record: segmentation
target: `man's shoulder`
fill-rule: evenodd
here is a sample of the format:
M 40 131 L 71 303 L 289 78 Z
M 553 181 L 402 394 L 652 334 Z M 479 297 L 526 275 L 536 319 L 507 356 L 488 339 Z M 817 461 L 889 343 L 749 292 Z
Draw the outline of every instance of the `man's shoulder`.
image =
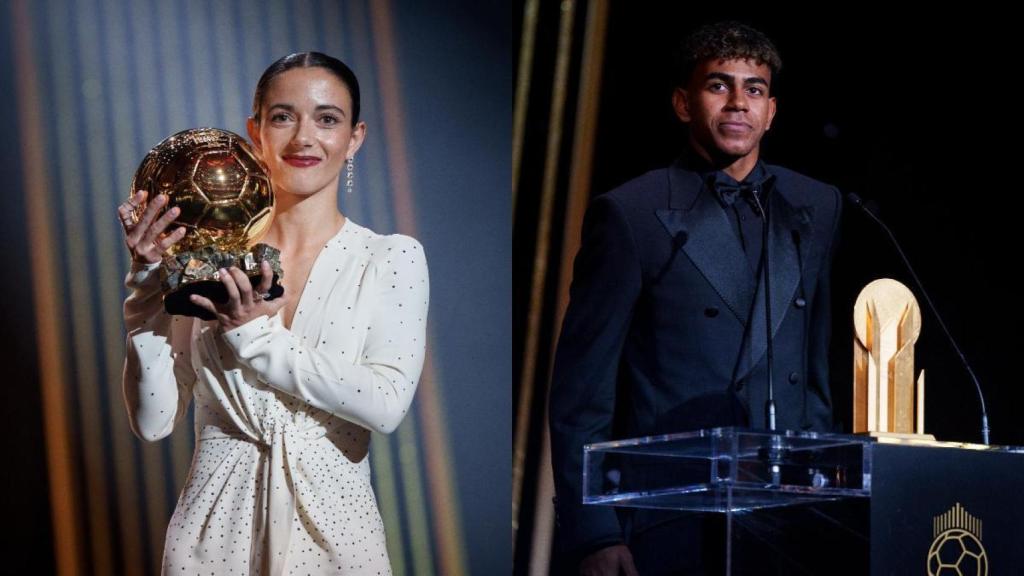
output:
M 655 203 L 664 203 L 670 190 L 669 175 L 669 167 L 661 167 L 647 172 L 631 179 L 600 195 L 625 207 L 634 207 L 647 205 Z
M 838 200 L 839 192 L 835 186 L 782 166 L 771 164 L 765 164 L 768 171 L 776 177 L 776 186 L 788 194 L 805 203 L 810 202 L 833 202 Z

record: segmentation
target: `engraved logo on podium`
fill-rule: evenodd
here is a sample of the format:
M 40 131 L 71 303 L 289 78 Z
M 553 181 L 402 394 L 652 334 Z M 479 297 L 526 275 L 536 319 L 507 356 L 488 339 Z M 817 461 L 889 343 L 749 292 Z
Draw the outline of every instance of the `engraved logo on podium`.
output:
M 927 556 L 927 576 L 988 576 L 988 563 L 987 554 L 982 543 L 982 521 L 970 514 L 957 502 L 949 511 L 933 518 L 933 529 L 934 539 Z

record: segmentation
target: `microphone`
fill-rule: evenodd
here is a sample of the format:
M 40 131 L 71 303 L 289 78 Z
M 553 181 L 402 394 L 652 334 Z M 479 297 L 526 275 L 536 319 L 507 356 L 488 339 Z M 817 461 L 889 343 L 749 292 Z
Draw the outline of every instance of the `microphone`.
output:
M 982 426 L 982 437 L 984 445 L 989 445 L 989 436 L 990 432 L 985 401 L 979 382 L 972 368 L 951 334 L 916 273 L 896 238 L 887 225 L 870 210 L 856 193 L 850 192 L 846 196 L 850 203 L 859 208 L 872 220 L 878 224 L 887 234 L 911 275 L 918 288 L 924 297 L 932 313 L 937 320 L 943 332 L 959 357 L 961 362 L 967 371 L 976 388 L 981 408 Z
M 765 408 L 765 413 L 768 430 L 774 433 L 777 429 L 773 374 L 774 370 L 773 338 L 770 279 L 769 220 L 769 213 L 766 206 L 762 203 L 757 193 L 752 195 L 757 209 L 762 217 L 761 266 L 763 270 L 766 326 L 766 339 L 767 397 Z M 781 486 L 781 465 L 783 458 L 782 442 L 779 435 L 773 433 L 768 454 L 768 459 L 771 482 L 770 486 Z M 766 196 L 772 181 L 768 181 L 762 189 Z

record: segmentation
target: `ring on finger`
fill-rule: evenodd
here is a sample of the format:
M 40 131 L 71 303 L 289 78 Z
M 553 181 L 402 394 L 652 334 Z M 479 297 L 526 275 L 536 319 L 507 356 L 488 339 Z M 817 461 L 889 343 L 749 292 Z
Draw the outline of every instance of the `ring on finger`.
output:
M 130 222 L 132 224 L 137 224 L 140 218 L 139 211 L 139 207 L 133 205 L 129 202 L 131 209 L 124 219 L 126 222 Z

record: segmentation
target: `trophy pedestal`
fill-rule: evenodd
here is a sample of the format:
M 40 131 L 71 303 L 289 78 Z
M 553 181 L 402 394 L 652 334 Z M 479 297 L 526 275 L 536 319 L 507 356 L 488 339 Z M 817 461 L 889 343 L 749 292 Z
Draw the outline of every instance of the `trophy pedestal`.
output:
M 247 275 L 254 290 L 262 280 L 261 263 L 268 260 L 273 271 L 273 279 L 268 301 L 283 296 L 284 290 L 279 281 L 283 274 L 280 262 L 280 250 L 261 243 L 256 245 L 250 250 L 234 252 L 218 250 L 212 247 L 205 247 L 195 251 L 181 252 L 165 259 L 160 268 L 165 310 L 170 314 L 196 317 L 205 320 L 216 320 L 216 315 L 190 302 L 190 296 L 197 294 L 217 303 L 228 302 L 228 292 L 216 275 L 221 268 L 237 267 Z
M 917 441 L 926 442 L 932 442 L 936 441 L 935 435 L 929 434 L 907 433 L 885 432 L 868 432 L 866 433 L 859 433 L 870 437 L 882 442 L 898 442 L 902 441 L 911 442 Z

